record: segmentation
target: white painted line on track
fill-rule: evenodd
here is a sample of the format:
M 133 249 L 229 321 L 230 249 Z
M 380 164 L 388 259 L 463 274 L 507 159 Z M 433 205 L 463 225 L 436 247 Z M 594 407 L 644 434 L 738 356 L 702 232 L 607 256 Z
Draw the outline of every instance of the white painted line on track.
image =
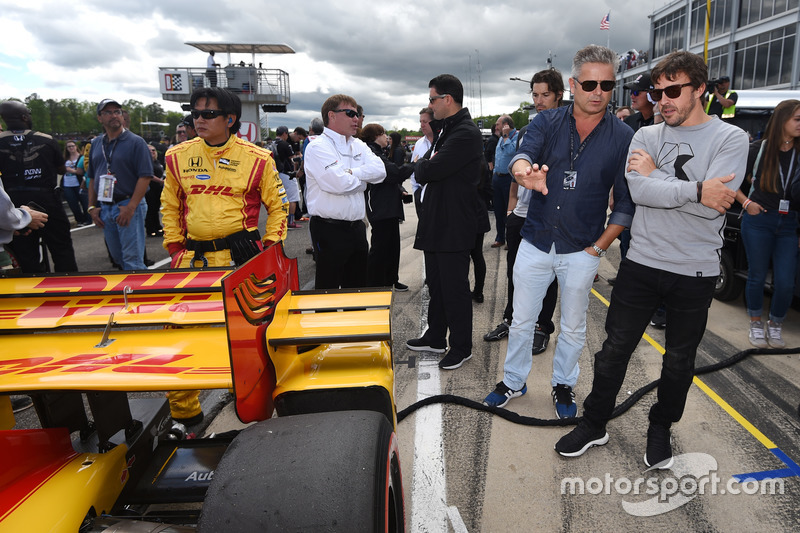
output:
M 446 483 L 443 442 L 442 437 L 442 404 L 433 404 L 415 412 L 414 460 L 413 465 L 411 531 L 429 533 L 447 532 L 448 510 L 446 502 Z M 430 354 L 420 354 L 418 369 L 417 400 L 439 394 L 441 389 L 438 362 L 441 357 Z M 420 331 L 424 331 L 427 325 L 427 311 L 429 296 L 427 288 L 423 287 Z
M 447 509 L 452 529 L 456 533 L 469 533 L 461 517 L 457 507 L 451 506 Z

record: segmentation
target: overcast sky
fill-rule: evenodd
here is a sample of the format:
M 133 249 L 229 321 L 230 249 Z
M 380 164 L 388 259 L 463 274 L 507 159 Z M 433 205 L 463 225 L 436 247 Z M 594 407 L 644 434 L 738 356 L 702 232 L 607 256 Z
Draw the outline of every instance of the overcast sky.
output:
M 418 128 L 418 111 L 427 103 L 428 81 L 440 72 L 458 75 L 465 87 L 465 102 L 473 116 L 513 112 L 522 100 L 530 100 L 526 85 L 509 77 L 527 78 L 545 67 L 549 50 L 553 52 L 554 66 L 567 75 L 575 51 L 588 43 L 606 44 L 609 37 L 611 48 L 621 53 L 631 48 L 646 49 L 649 32 L 649 13 L 668 3 L 664 0 L 638 1 L 504 2 L 453 1 L 402 2 L 352 0 L 335 7 L 333 2 L 314 0 L 291 2 L 262 1 L 88 0 L 67 3 L 45 0 L 5 1 L 0 13 L 3 34 L 0 43 L 0 98 L 24 98 L 35 92 L 43 99 L 73 98 L 95 102 L 107 97 L 160 103 L 165 109 L 179 111 L 178 104 L 161 100 L 157 67 L 204 67 L 207 55 L 184 42 L 252 42 L 290 45 L 297 54 L 256 56 L 265 68 L 278 68 L 289 72 L 292 101 L 286 114 L 269 114 L 270 127 L 308 125 L 328 96 L 338 93 L 351 94 L 365 108 L 366 122 L 378 122 L 388 129 Z M 611 9 L 611 32 L 599 30 L 601 18 Z M 233 62 L 250 62 L 250 54 L 232 56 Z M 219 63 L 226 64 L 227 54 L 216 54 Z

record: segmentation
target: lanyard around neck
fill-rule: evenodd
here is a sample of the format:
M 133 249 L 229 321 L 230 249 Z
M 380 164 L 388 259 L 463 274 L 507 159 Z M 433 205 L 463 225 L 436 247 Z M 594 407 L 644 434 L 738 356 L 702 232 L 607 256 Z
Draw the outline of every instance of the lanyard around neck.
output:
M 585 148 L 588 142 L 597 130 L 600 123 L 598 123 L 580 145 L 577 152 L 573 157 L 574 149 L 574 136 L 576 132 L 576 128 L 573 123 L 575 120 L 573 115 L 569 112 L 570 138 L 570 171 L 574 170 L 573 167 L 574 163 Z

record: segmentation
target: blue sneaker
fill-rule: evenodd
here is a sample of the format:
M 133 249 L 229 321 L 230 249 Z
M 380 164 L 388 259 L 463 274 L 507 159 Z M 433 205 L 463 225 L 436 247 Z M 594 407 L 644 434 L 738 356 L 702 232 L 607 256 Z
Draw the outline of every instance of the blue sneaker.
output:
M 556 412 L 558 418 L 562 419 L 567 418 L 573 418 L 577 416 L 577 405 L 574 400 L 574 393 L 571 387 L 561 384 L 559 384 L 553 387 L 552 394 Z
M 522 389 L 518 390 L 512 390 L 502 381 L 496 385 L 496 389 L 486 397 L 483 402 L 484 405 L 492 407 L 504 407 L 510 399 L 522 396 L 527 392 L 527 387 L 524 383 Z

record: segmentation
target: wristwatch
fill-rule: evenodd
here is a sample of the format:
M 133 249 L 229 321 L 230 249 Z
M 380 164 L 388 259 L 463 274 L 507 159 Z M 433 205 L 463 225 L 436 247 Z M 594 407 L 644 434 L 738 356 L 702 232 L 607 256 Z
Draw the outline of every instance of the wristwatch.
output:
M 598 255 L 600 257 L 606 256 L 607 250 L 601 248 L 594 243 L 593 242 L 592 247 Z

